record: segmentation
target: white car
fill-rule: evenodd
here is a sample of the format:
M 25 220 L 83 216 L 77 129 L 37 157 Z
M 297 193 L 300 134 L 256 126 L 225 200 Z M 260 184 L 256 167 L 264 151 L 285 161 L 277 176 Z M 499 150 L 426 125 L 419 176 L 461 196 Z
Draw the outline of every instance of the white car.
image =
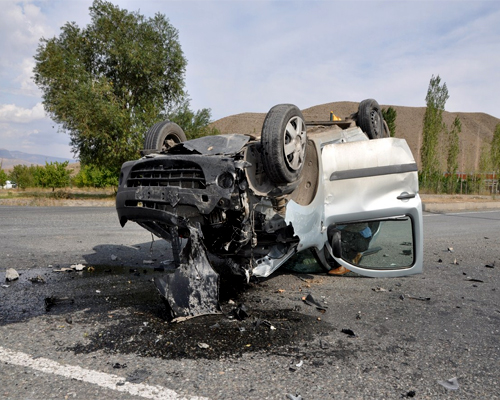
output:
M 146 134 L 143 158 L 123 163 L 116 202 L 118 215 L 122 226 L 130 219 L 155 234 L 171 242 L 175 260 L 175 270 L 155 280 L 158 290 L 167 303 L 173 318 L 207 313 L 217 309 L 219 273 L 232 273 L 248 279 L 252 276 L 267 277 L 298 252 L 311 249 L 326 272 L 341 266 L 362 275 L 374 277 L 395 277 L 422 272 L 423 241 L 421 201 L 418 194 L 417 165 L 405 140 L 390 137 L 377 102 L 371 98 L 360 103 L 358 112 L 340 121 L 305 122 L 299 108 L 286 104 L 274 106 L 266 116 L 260 138 L 238 134 L 204 137 L 188 141 L 179 126 L 167 121 L 156 124 Z
M 17 187 L 17 184 L 13 182 L 10 181 L 6 181 L 4 187 L 3 185 L 3 189 L 12 189 Z

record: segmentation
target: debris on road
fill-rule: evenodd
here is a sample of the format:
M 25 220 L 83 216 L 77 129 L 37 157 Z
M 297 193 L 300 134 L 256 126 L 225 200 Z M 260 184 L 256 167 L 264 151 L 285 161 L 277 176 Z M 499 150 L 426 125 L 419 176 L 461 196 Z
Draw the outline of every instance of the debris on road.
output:
M 247 311 L 247 307 L 243 304 L 239 304 L 233 311 L 233 314 L 235 318 L 241 321 L 249 317 L 249 315 Z
M 125 363 L 121 364 L 117 362 L 113 364 L 113 368 L 116 369 L 120 369 L 127 368 L 127 364 Z
M 341 332 L 349 336 L 350 337 L 356 337 L 356 334 L 352 331 L 354 330 L 348 329 L 342 329 Z
M 307 294 L 309 295 L 302 297 L 303 302 L 306 304 L 311 306 L 315 306 L 318 310 L 325 312 L 328 307 L 326 305 L 319 303 L 311 294 Z
M 416 296 L 408 295 L 402 295 L 404 294 L 400 295 L 400 299 L 403 300 L 406 298 L 415 300 L 424 301 L 429 301 L 432 299 L 429 297 Z
M 198 347 L 201 349 L 208 349 L 211 347 L 206 343 L 198 343 Z
M 12 268 L 10 268 L 6 270 L 5 279 L 8 283 L 9 282 L 19 279 L 19 275 L 20 276 L 16 270 Z
M 487 264 L 486 263 L 485 268 L 495 268 L 495 261 L 491 262 L 493 263 Z
M 11 285 L 2 284 L 1 286 L 4 288 L 9 288 L 10 286 Z
M 291 394 L 288 394 L 286 395 L 287 399 L 292 400 L 303 400 L 302 396 L 298 395 L 299 396 L 295 396 Z
M 46 311 L 50 311 L 51 308 L 57 305 L 68 304 L 74 304 L 74 300 L 73 298 L 63 297 L 60 298 L 55 296 L 45 298 L 45 303 Z
M 86 267 L 85 265 L 81 264 L 73 264 L 75 265 L 71 265 L 70 268 L 76 271 L 83 271 Z
M 372 291 L 379 292 L 387 292 L 387 289 L 380 287 L 374 287 L 376 288 L 372 288 Z
M 484 281 L 482 280 L 469 277 L 468 276 L 466 280 L 470 282 L 475 282 L 484 283 Z
M 29 278 L 29 282 L 30 281 L 35 284 L 43 284 L 45 283 L 45 279 L 40 275 L 38 275 L 35 277 Z
M 459 388 L 459 386 L 458 381 L 456 377 L 453 377 L 453 378 L 446 380 L 441 381 L 437 381 L 438 383 L 444 387 L 449 390 L 458 390 Z
M 111 260 L 114 261 L 115 261 L 119 258 L 117 256 L 113 254 L 112 256 L 111 254 Z

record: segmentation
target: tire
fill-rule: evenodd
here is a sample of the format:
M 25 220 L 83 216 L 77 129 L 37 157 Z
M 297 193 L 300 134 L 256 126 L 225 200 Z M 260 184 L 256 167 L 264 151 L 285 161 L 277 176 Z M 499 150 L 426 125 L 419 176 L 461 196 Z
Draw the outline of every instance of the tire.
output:
M 162 121 L 152 126 L 145 134 L 144 147 L 145 150 L 155 150 L 159 152 L 166 151 L 175 145 L 175 144 L 183 142 L 187 140 L 185 133 L 177 124 L 169 121 Z
M 367 99 L 362 101 L 359 105 L 358 112 L 357 124 L 367 135 L 371 139 L 375 139 L 385 137 L 383 122 L 383 118 L 379 104 L 373 99 Z
M 263 155 L 262 159 L 264 168 L 270 180 L 274 183 L 279 185 L 292 183 L 298 180 L 305 162 L 306 148 L 307 139 L 305 122 L 301 112 L 295 105 L 287 104 L 281 104 L 273 107 L 268 113 L 264 121 L 262 130 L 261 141 Z

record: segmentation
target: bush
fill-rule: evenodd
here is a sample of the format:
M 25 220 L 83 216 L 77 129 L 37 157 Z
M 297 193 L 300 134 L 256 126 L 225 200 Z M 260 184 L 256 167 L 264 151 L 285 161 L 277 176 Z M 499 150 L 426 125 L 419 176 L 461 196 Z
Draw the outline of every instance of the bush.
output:
M 118 186 L 118 172 L 110 169 L 104 168 L 100 168 L 95 166 L 89 165 L 84 165 L 78 173 L 73 179 L 73 184 L 79 187 L 88 187 L 103 188 L 113 186 Z

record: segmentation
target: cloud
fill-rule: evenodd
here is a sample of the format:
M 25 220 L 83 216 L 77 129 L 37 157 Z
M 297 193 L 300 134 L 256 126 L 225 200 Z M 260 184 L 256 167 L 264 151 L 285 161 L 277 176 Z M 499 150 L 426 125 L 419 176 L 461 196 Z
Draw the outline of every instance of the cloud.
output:
M 28 123 L 37 120 L 44 119 L 46 118 L 44 109 L 42 103 L 37 103 L 33 108 L 29 109 L 17 106 L 14 104 L 6 104 L 0 105 L 0 122 L 5 122 Z

